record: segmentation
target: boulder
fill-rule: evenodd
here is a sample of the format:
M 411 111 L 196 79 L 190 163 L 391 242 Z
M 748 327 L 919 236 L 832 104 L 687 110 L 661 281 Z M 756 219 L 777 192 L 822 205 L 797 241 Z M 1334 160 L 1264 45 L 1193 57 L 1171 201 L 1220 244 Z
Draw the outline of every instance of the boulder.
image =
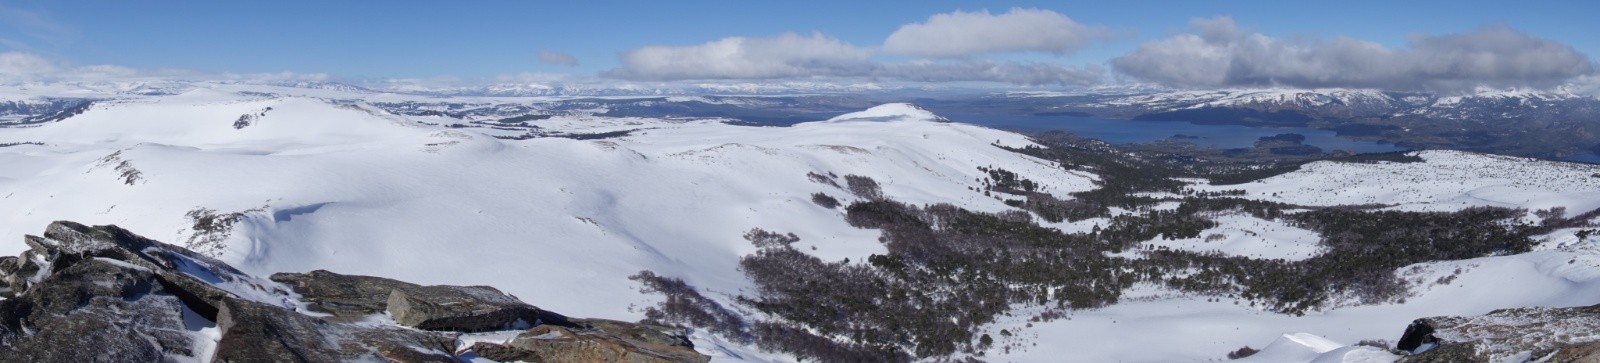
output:
M 1560 356 L 1581 358 L 1594 356 L 1600 342 L 1600 335 L 1588 334 L 1600 330 L 1600 305 L 1560 308 L 1520 308 L 1496 310 L 1484 315 L 1467 317 L 1433 317 L 1416 320 L 1408 327 L 1397 348 L 1407 351 L 1433 343 L 1436 348 L 1425 350 L 1403 358 L 1401 362 L 1498 362 L 1526 354 L 1532 357 Z M 1554 359 L 1552 361 L 1575 361 Z
M 1436 344 L 1439 340 L 1432 335 L 1435 331 L 1429 319 L 1417 319 L 1407 326 L 1396 346 L 1398 350 L 1410 352 L 1415 352 L 1420 348 L 1428 344 Z
M 17 258 L 13 256 L 0 256 L 0 298 L 9 298 L 13 296 L 10 281 L 13 272 L 16 270 Z
M 290 285 L 311 310 L 331 314 L 344 321 L 362 320 L 373 314 L 386 313 L 399 324 L 426 330 L 473 332 L 525 328 L 540 324 L 571 325 L 565 317 L 522 302 L 494 288 L 482 286 L 425 286 L 377 277 L 345 275 L 319 270 L 304 274 L 290 273 L 273 274 L 272 280 Z
M 376 277 L 347 275 L 336 274 L 325 270 L 318 270 L 305 273 L 279 273 L 271 275 L 270 280 L 288 285 L 312 311 L 331 314 L 339 320 L 354 321 L 363 319 L 370 315 L 385 313 L 390 292 L 395 288 L 415 285 L 395 280 Z
M 1548 362 L 1593 363 L 1600 363 L 1600 342 L 1592 342 L 1569 346 L 1558 351 Z
M 31 248 L 20 257 L 21 264 L 11 282 L 14 293 L 21 294 L 27 289 L 33 276 L 59 269 L 85 259 L 100 258 L 117 261 L 151 270 L 156 280 L 195 311 L 208 319 L 214 320 L 218 306 L 224 299 L 236 297 L 229 289 L 264 293 L 254 297 L 277 299 L 277 305 L 290 306 L 284 289 L 247 275 L 223 263 L 180 247 L 147 239 L 115 226 L 87 226 L 73 222 L 57 221 L 48 226 L 43 236 L 25 236 L 25 241 Z
M 498 361 L 560 362 L 618 362 L 641 363 L 689 362 L 708 363 L 711 357 L 695 352 L 681 329 L 608 321 L 599 321 L 585 328 L 578 328 L 550 325 L 542 325 L 526 331 L 504 344 L 477 343 L 471 349 L 478 356 Z
M 347 361 L 458 362 L 460 332 L 533 328 L 508 344 L 482 346 L 478 354 L 535 361 L 706 362 L 708 358 L 695 352 L 680 330 L 605 320 L 575 320 L 534 307 L 493 288 L 481 286 L 425 286 L 376 277 L 342 275 L 326 271 L 275 275 L 269 280 L 245 274 L 225 264 L 182 248 L 140 237 L 115 226 L 87 226 L 70 222 L 53 222 L 41 236 L 26 236 L 24 242 L 31 248 L 17 257 L 0 258 L 0 317 L 0 362 L 134 362 L 210 360 L 214 362 L 324 362 Z M 375 314 L 387 314 L 395 320 L 371 319 Z M 302 306 L 319 314 L 299 311 Z
M 185 324 L 183 302 L 162 285 L 154 282 L 154 272 L 113 260 L 90 259 L 66 266 L 32 285 L 27 293 L 0 302 L 0 362 L 19 358 L 23 361 L 84 362 L 121 362 L 170 360 L 174 357 L 197 357 L 200 353 L 193 351 L 197 338 L 190 331 L 195 328 Z
M 217 325 L 223 335 L 217 345 L 214 362 L 287 362 L 302 361 L 319 362 L 352 361 L 445 362 L 459 362 L 453 348 L 457 334 L 409 330 L 393 327 L 337 323 L 288 311 L 278 307 L 246 300 L 228 299 L 219 311 Z
M 492 288 L 476 286 L 427 286 L 408 289 L 393 289 L 387 300 L 387 311 L 398 324 L 429 330 L 441 330 L 469 332 L 525 328 L 544 323 L 541 319 L 541 310 L 521 302 Z

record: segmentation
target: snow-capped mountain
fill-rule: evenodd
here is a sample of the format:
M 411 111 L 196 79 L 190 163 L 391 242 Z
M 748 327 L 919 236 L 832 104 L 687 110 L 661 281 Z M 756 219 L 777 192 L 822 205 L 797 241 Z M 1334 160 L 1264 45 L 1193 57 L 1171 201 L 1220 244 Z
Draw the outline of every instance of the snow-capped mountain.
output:
M 1105 233 L 1143 236 L 1129 244 L 1074 257 L 1073 261 L 1113 261 L 1117 279 L 1142 279 L 1116 289 L 1112 303 L 1057 309 L 1079 291 L 1045 285 L 1039 304 L 1032 297 L 981 306 L 994 311 L 934 320 L 972 322 L 971 339 L 918 358 L 966 357 L 1007 361 L 1195 361 L 1219 359 L 1242 346 L 1264 347 L 1256 361 L 1390 361 L 1400 356 L 1383 348 L 1355 345 L 1364 339 L 1398 340 L 1406 323 L 1418 317 L 1481 314 L 1507 307 L 1588 305 L 1600 298 L 1600 240 L 1588 236 L 1600 199 L 1600 166 L 1430 150 L 1410 154 L 1411 162 L 1318 161 L 1295 171 L 1239 185 L 1213 185 L 1202 180 L 1175 180 L 1176 188 L 1136 195 L 1155 202 L 1116 205 L 1084 218 L 1046 217 L 1050 206 L 1071 209 L 1096 202 L 1087 191 L 1116 186 L 1134 173 L 1113 166 L 1136 164 L 1116 152 L 1091 155 L 1114 162 L 1047 157 L 1048 145 L 1020 134 L 950 121 L 912 104 L 890 103 L 783 127 L 741 126 L 714 119 L 638 117 L 543 109 L 533 100 L 406 95 L 330 86 L 209 84 L 176 92 L 103 93 L 79 110 L 24 127 L 0 128 L 0 236 L 29 234 L 57 220 L 117 226 L 195 251 L 257 277 L 322 269 L 429 284 L 490 285 L 556 312 L 621 320 L 642 320 L 668 302 L 724 307 L 717 319 L 745 319 L 735 330 L 777 322 L 803 323 L 788 310 L 758 310 L 773 287 L 750 276 L 750 257 L 798 254 L 800 284 L 835 267 L 880 282 L 918 271 L 891 269 L 911 262 L 902 221 L 929 233 L 979 231 L 1000 236 L 1020 230 L 1047 242 L 1020 244 L 983 234 L 967 236 L 1005 253 L 972 248 L 969 256 L 1009 255 L 1041 247 L 1082 249 L 1075 238 Z M 1316 223 L 1248 209 L 1263 203 L 1294 205 L 1282 214 L 1350 211 L 1448 213 L 1479 207 L 1522 208 L 1496 223 L 1547 223 L 1548 229 L 1523 228 L 1527 249 L 1410 262 L 1385 270 L 1406 283 L 1392 298 L 1366 299 L 1353 290 L 1333 293 L 1317 307 L 1289 313 L 1268 306 L 1271 297 L 1193 289 L 1172 281 L 1218 273 L 1194 267 L 1155 269 L 1163 253 L 1187 251 L 1206 259 L 1242 258 L 1251 263 L 1301 263 L 1339 252 Z M 696 350 L 718 361 L 791 361 L 801 354 L 774 348 L 780 344 L 702 326 L 691 337 Z M 1279 105 L 1411 103 L 1392 94 L 1326 91 L 1184 96 L 1195 101 Z M 1231 207 L 1199 213 L 1207 221 L 1149 237 L 1128 222 L 1192 210 L 1194 196 L 1225 195 Z M 670 277 L 701 301 L 641 292 L 641 270 Z M 961 291 L 929 288 L 900 296 L 936 303 Z M 850 335 L 796 327 L 825 341 L 849 343 Z M 0 255 L 16 255 L 30 246 L 0 242 Z M 718 102 L 715 96 L 630 102 Z M 953 271 L 962 280 L 990 280 L 980 271 Z M 1074 271 L 1054 270 L 1047 274 L 1022 274 L 1034 282 Z M 58 97 L 61 87 L 37 96 L 15 97 L 24 100 Z M 1242 279 L 1206 288 L 1228 289 Z
M 1416 117 L 1451 120 L 1542 120 L 1559 116 L 1594 116 L 1600 106 L 1600 99 L 1561 90 L 1554 91 L 1482 89 L 1460 94 L 1443 94 L 1420 92 L 1398 92 L 1369 89 L 1222 89 L 1199 91 L 1174 91 L 1147 93 L 1125 96 L 1106 96 L 1084 105 L 1084 108 L 1130 117 L 1181 119 L 1199 117 L 1225 110 L 1256 112 L 1292 122 L 1303 122 L 1315 119 L 1329 119 L 1342 120 L 1367 118 Z
M 469 86 L 430 86 L 397 84 L 374 87 L 383 91 L 424 95 L 449 96 L 516 97 L 554 96 L 654 96 L 677 95 L 774 95 L 855 93 L 893 91 L 903 88 L 869 83 L 842 84 L 818 82 L 724 83 L 673 84 L 545 82 L 541 83 L 499 83 Z

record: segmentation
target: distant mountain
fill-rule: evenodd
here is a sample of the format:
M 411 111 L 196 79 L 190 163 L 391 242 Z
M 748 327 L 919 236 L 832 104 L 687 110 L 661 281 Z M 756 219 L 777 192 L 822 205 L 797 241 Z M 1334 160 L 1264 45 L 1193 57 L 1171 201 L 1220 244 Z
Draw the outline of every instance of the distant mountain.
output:
M 1465 94 L 1442 94 L 1419 92 L 1399 92 L 1365 89 L 1227 89 L 1200 91 L 1159 91 L 1124 94 L 1007 94 L 1002 99 L 1033 110 L 1034 115 L 1080 115 L 1135 120 L 1182 121 L 1203 124 L 1223 124 L 1265 127 L 1312 127 L 1335 131 L 1342 135 L 1387 142 L 1418 149 L 1443 148 L 1550 158 L 1600 151 L 1600 98 L 1561 90 L 1547 91 L 1479 89 Z
M 1559 117 L 1600 119 L 1600 99 L 1559 91 L 1493 90 L 1483 89 L 1469 94 L 1447 95 L 1416 92 L 1396 92 L 1366 89 L 1231 89 L 1203 91 L 1175 91 L 1104 97 L 1080 104 L 1063 105 L 1062 108 L 1089 110 L 1111 115 L 1145 119 L 1166 119 L 1205 122 L 1245 124 L 1304 124 L 1309 121 L 1330 119 L 1351 120 L 1414 117 L 1465 121 L 1547 119 Z
M 447 87 L 431 87 L 408 85 L 401 85 L 376 88 L 385 91 L 412 94 L 447 96 L 528 97 L 549 96 L 620 96 L 715 95 L 770 95 L 828 93 L 849 93 L 895 91 L 901 88 L 883 86 L 871 83 L 843 84 L 808 82 L 745 83 L 727 84 L 708 83 L 694 84 L 668 84 L 644 85 L 627 83 L 601 85 L 552 82 L 548 83 L 503 83 L 475 86 Z
M 35 327 L 117 314 L 68 315 L 48 313 L 128 306 L 171 312 L 213 305 L 191 304 L 161 282 L 255 281 L 229 294 L 270 297 L 285 304 L 260 316 L 329 333 L 409 330 L 394 287 L 378 289 L 383 301 L 308 294 L 319 269 L 439 285 L 488 285 L 561 313 L 694 327 L 687 337 L 696 351 L 718 361 L 876 361 L 990 359 L 997 361 L 1199 361 L 1219 359 L 1246 346 L 1262 348 L 1258 361 L 1311 361 L 1332 352 L 1393 359 L 1385 344 L 1350 346 L 1365 339 L 1394 339 L 1397 328 L 1418 317 L 1478 315 L 1506 307 L 1591 305 L 1600 292 L 1600 179 L 1600 166 L 1448 151 L 1429 151 L 1316 161 L 1281 169 L 1221 170 L 1208 176 L 1168 167 L 1102 142 L 1067 143 L 969 124 L 945 122 L 923 102 L 876 102 L 872 95 L 744 96 L 700 95 L 497 97 L 406 94 L 323 83 L 266 83 L 124 84 L 86 90 L 47 85 L 0 87 L 18 114 L 43 113 L 41 122 L 0 127 L 0 236 L 27 234 L 58 219 L 119 226 L 174 245 L 128 249 L 158 260 L 85 253 L 76 243 L 44 248 L 15 240 L 0 244 L 0 260 L 0 339 L 74 330 Z M 174 361 L 233 352 L 228 330 L 272 325 L 233 324 L 233 296 L 216 294 L 228 310 L 193 318 L 163 313 L 156 325 L 117 325 L 177 346 L 208 341 Z M 91 287 L 114 273 L 75 274 L 88 269 L 167 278 L 110 284 L 154 293 L 95 295 L 88 306 L 41 293 Z M 529 346 L 546 335 L 521 333 L 446 334 L 437 357 L 463 354 L 462 347 Z M 1337 95 L 1238 96 L 1277 110 L 1371 101 L 1360 92 Z M 24 356 L 59 348 L 54 340 L 15 339 Z M 726 120 L 781 116 L 787 127 L 758 127 Z M 45 236 L 58 241 L 100 232 L 69 232 L 59 227 Z M 301 315 L 319 301 L 334 317 Z M 358 337 L 330 342 L 354 349 L 368 345 Z M 1100 102 L 1137 95 L 1071 95 Z M 1027 102 L 1062 102 L 1063 97 L 1034 95 Z M 1156 344 L 1127 344 L 1156 334 Z M 125 338 L 118 347 L 150 345 Z

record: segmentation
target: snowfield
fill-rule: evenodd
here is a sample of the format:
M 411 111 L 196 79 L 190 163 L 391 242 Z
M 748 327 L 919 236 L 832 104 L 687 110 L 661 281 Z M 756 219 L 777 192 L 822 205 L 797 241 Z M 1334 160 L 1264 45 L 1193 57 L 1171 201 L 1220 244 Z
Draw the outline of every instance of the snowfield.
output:
M 1372 164 L 1322 161 L 1309 164 L 1294 172 L 1240 185 L 1196 185 L 1196 189 L 1214 191 L 1240 189 L 1245 190 L 1249 198 L 1312 206 L 1383 204 L 1397 210 L 1420 211 L 1451 211 L 1473 206 L 1495 206 L 1536 210 L 1564 206 L 1568 217 L 1600 207 L 1600 165 L 1546 161 L 1534 159 L 1453 151 L 1423 151 L 1410 153 L 1426 160 L 1420 163 L 1381 162 Z
M 634 120 L 643 131 L 627 137 L 597 140 L 554 138 L 503 141 L 468 130 L 429 127 L 358 105 L 338 105 L 312 98 L 260 98 L 202 89 L 178 95 L 99 103 L 82 115 L 36 128 L 0 129 L 0 143 L 45 140 L 47 144 L 0 148 L 0 209 L 5 216 L 0 235 L 21 236 L 59 219 L 118 226 L 207 252 L 252 274 L 322 269 L 403 279 L 423 284 L 494 285 L 541 307 L 573 315 L 638 318 L 637 308 L 652 303 L 627 276 L 646 269 L 678 277 L 713 292 L 736 293 L 748 285 L 736 268 L 739 257 L 756 249 L 740 236 L 753 227 L 798 234 L 804 248 L 826 259 L 860 259 L 883 250 L 876 231 L 849 227 L 835 210 L 815 205 L 810 194 L 820 192 L 848 201 L 855 198 L 840 188 L 808 180 L 806 172 L 865 175 L 880 181 L 887 196 L 913 203 L 954 203 L 973 210 L 1000 211 L 1010 207 L 968 188 L 984 175 L 978 166 L 1000 166 L 1045 184 L 1048 191 L 1062 193 L 1093 188 L 1092 179 L 990 145 L 1024 146 L 1032 143 L 1020 135 L 964 124 L 930 122 L 921 113 L 881 120 L 837 120 L 782 128 L 735 126 L 709 121 Z M 229 232 L 196 232 L 191 212 L 209 210 L 220 216 L 239 213 Z M 14 255 L 27 247 L 17 239 L 0 245 L 0 254 Z M 888 105 L 868 112 L 893 116 L 910 105 Z M 249 126 L 233 127 L 242 115 L 260 115 Z M 559 118 L 547 126 L 560 127 L 573 121 Z
M 1279 221 L 1258 219 L 1245 214 L 1228 214 L 1212 218 L 1219 226 L 1201 231 L 1201 237 L 1170 240 L 1158 238 L 1146 243 L 1144 249 L 1170 249 L 1203 252 L 1219 252 L 1224 255 L 1248 257 L 1259 259 L 1279 259 L 1296 261 L 1314 257 L 1320 253 L 1320 236 L 1312 231 L 1288 225 Z
M 1002 149 L 1033 144 L 1020 134 L 952 122 L 909 104 L 893 104 L 790 127 L 735 126 L 712 120 L 674 120 L 564 115 L 528 122 L 545 130 L 576 133 L 631 131 L 625 136 L 586 140 L 552 137 L 507 141 L 473 128 L 450 128 L 435 118 L 392 114 L 362 102 L 333 101 L 327 94 L 387 101 L 406 99 L 393 94 L 352 95 L 349 90 L 305 90 L 294 96 L 241 91 L 249 85 L 215 85 L 167 95 L 124 97 L 96 103 L 82 115 L 34 127 L 0 128 L 0 143 L 41 142 L 0 148 L 0 237 L 0 255 L 15 255 L 26 248 L 20 238 L 56 220 L 118 225 L 145 236 L 195 249 L 257 276 L 320 269 L 428 284 L 492 285 L 544 309 L 575 315 L 637 321 L 658 296 L 642 294 L 628 276 L 646 270 L 681 279 L 724 302 L 752 286 L 738 269 L 739 258 L 757 250 L 740 236 L 752 228 L 799 235 L 798 248 L 828 261 L 859 260 L 884 251 L 877 230 L 852 228 L 837 210 L 813 204 L 811 194 L 820 192 L 847 202 L 859 199 L 840 187 L 848 174 L 875 178 L 890 198 L 913 204 L 949 203 L 980 212 L 1015 210 L 981 191 L 982 167 L 1000 167 L 1043 185 L 1040 190 L 1059 196 L 1095 188 L 1095 177 Z M 1269 313 L 1241 301 L 1189 296 L 1151 287 L 1118 305 L 1071 313 L 1064 319 L 1030 324 L 1026 310 L 983 328 L 987 333 L 1015 332 L 983 358 L 994 361 L 1148 362 L 1222 360 L 1225 354 L 1246 345 L 1265 349 L 1249 362 L 1384 362 L 1398 358 L 1378 349 L 1349 346 L 1363 339 L 1397 340 L 1407 321 L 1424 316 L 1480 314 L 1503 307 L 1591 305 L 1600 298 L 1600 248 L 1564 230 L 1553 233 L 1535 253 L 1413 265 L 1400 271 L 1417 289 L 1404 303 L 1339 307 L 1298 317 Z M 1311 206 L 1383 203 L 1402 210 L 1454 210 L 1478 204 L 1536 209 L 1565 206 L 1570 216 L 1600 207 L 1600 167 L 1446 151 L 1427 151 L 1423 163 L 1312 163 L 1302 170 L 1243 185 L 1195 185 L 1200 190 L 1245 189 L 1246 197 Z M 1245 215 L 1224 215 L 1198 239 L 1149 241 L 1148 248 L 1187 249 L 1261 258 L 1306 259 L 1318 253 L 1318 236 L 1310 231 Z M 720 361 L 792 360 L 696 332 L 695 346 Z M 1103 219 L 1052 225 L 1067 231 L 1086 231 Z M 815 182 L 807 173 L 833 176 Z

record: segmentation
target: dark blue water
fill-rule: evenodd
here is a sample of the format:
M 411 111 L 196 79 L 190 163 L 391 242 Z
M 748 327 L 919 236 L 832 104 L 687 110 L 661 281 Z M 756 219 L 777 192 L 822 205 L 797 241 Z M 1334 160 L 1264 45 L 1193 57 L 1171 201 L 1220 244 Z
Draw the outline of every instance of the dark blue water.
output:
M 1226 148 L 1240 148 L 1251 147 L 1259 138 L 1287 133 L 1301 134 L 1306 137 L 1305 144 L 1320 147 L 1327 151 L 1340 150 L 1363 153 L 1401 151 L 1408 149 L 1390 144 L 1359 140 L 1338 136 L 1332 131 L 1303 127 L 1257 127 L 1234 125 L 1197 124 L 1183 121 L 1143 121 L 1119 120 L 1089 117 L 977 114 L 940 114 L 954 121 L 976 124 L 998 128 L 1032 132 L 1059 130 L 1116 144 L 1133 143 L 1145 143 L 1170 138 L 1178 134 L 1199 137 L 1181 139 L 1203 147 Z
M 1565 160 L 1581 162 L 1595 164 L 1600 164 L 1600 153 L 1590 152 L 1584 152 L 1568 156 Z

